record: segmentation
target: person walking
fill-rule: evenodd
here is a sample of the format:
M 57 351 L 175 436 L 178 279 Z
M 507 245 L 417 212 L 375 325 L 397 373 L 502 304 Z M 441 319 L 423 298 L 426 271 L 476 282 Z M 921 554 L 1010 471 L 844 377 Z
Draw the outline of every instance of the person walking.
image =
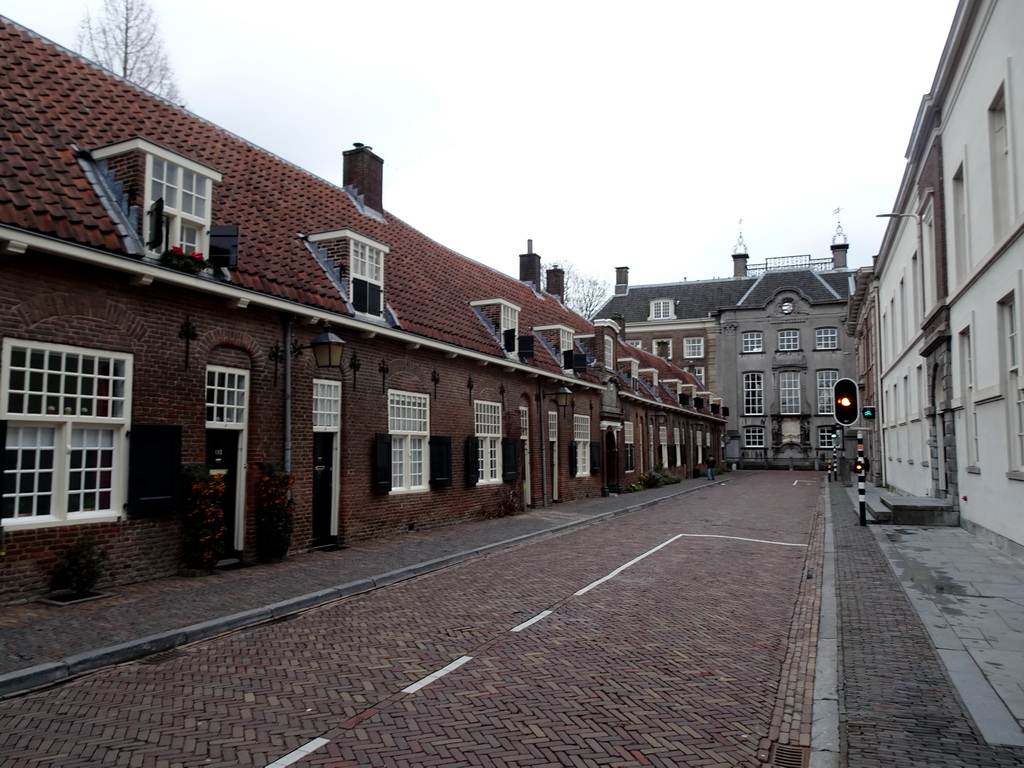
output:
M 715 457 L 712 455 L 707 458 L 706 463 L 707 472 L 708 476 L 708 480 L 714 480 L 716 461 Z

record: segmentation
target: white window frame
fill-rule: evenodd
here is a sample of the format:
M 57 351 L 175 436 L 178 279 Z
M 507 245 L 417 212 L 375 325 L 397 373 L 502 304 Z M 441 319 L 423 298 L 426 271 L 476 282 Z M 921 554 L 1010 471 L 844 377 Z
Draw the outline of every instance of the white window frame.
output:
M 16 490 L 2 494 L 5 513 L 29 505 L 32 514 L 2 518 L 0 526 L 8 530 L 115 521 L 121 518 L 127 495 L 127 434 L 131 419 L 133 358 L 130 354 L 66 345 L 24 341 L 4 338 L 0 382 L 0 418 L 8 420 L 6 451 L 18 451 L 17 465 L 5 469 L 0 493 L 13 481 Z M 22 466 L 21 461 L 31 458 L 30 466 Z M 71 487 L 76 476 L 79 488 Z
M 333 380 L 313 379 L 312 411 L 313 432 L 336 432 L 340 430 L 341 416 L 341 382 Z
M 816 372 L 817 406 L 819 415 L 830 415 L 834 414 L 834 401 L 833 397 L 834 385 L 839 378 L 839 374 L 838 370 L 832 369 L 824 369 Z
M 635 439 L 634 423 L 631 421 L 625 421 L 623 425 L 624 465 L 624 472 L 634 472 L 636 468 Z
M 606 370 L 614 370 L 615 366 L 614 351 L 614 340 L 609 336 L 605 336 L 604 341 L 604 366 Z
M 574 438 L 576 445 L 576 477 L 590 476 L 590 445 L 591 439 L 590 416 L 574 414 L 573 420 Z
M 388 411 L 391 446 L 392 492 L 421 492 L 428 490 L 429 470 L 429 436 L 430 424 L 429 395 L 399 390 L 388 390 Z
M 761 372 L 744 372 L 743 379 L 744 415 L 753 416 L 764 415 L 764 374 Z
M 475 435 L 478 439 L 478 483 L 483 484 L 493 484 L 502 482 L 501 410 L 501 404 L 497 402 L 483 401 L 474 401 L 474 409 Z
M 684 337 L 683 342 L 683 359 L 692 359 L 703 358 L 705 355 L 705 341 L 704 337 Z
M 501 337 L 504 341 L 504 333 L 509 330 L 514 330 L 514 348 L 509 354 L 514 356 L 518 356 L 518 333 L 520 308 L 503 302 L 501 305 Z
M 659 426 L 659 462 L 663 467 L 668 466 L 668 430 L 667 426 Z
M 657 338 L 652 340 L 652 353 L 656 356 L 662 357 L 659 353 L 659 348 L 661 344 L 666 344 L 666 353 L 662 359 L 671 360 L 672 358 L 672 338 Z
M 759 353 L 764 351 L 763 342 L 763 333 L 760 331 L 748 331 L 742 333 L 742 353 Z
M 796 371 L 780 371 L 779 376 L 779 398 L 780 414 L 785 415 L 797 415 L 801 414 L 800 395 L 800 373 Z
M 779 351 L 798 351 L 800 348 L 800 332 L 796 329 L 784 329 L 778 331 L 778 347 Z
M 705 366 L 692 366 L 692 374 L 699 380 L 701 384 L 706 386 L 705 375 Z
M 838 349 L 838 328 L 833 327 L 815 328 L 815 350 L 834 350 Z
M 206 385 L 205 407 L 206 411 L 206 428 L 244 429 L 247 423 L 249 370 L 236 368 L 210 365 L 206 369 L 205 379 Z M 211 374 L 215 377 L 211 383 Z
M 308 236 L 308 241 L 315 245 L 332 241 L 344 241 L 344 256 L 336 252 L 332 260 L 336 269 L 340 272 L 344 271 L 344 257 L 348 258 L 348 276 L 346 281 L 349 301 L 354 303 L 355 297 L 356 281 L 359 280 L 379 288 L 380 296 L 379 312 L 355 310 L 359 317 L 382 317 L 386 308 L 386 294 L 385 289 L 387 260 L 390 248 L 385 244 L 345 227 L 340 229 L 316 233 Z
M 676 447 L 676 461 L 675 466 L 682 466 L 682 453 L 681 432 L 678 427 L 673 427 L 673 434 L 674 444 Z
M 765 448 L 765 428 L 762 426 L 744 426 L 743 447 L 752 449 L 759 448 Z
M 833 438 L 833 435 L 836 428 L 831 426 L 818 426 L 818 449 L 831 449 L 837 446 Z
M 650 320 L 654 321 L 675 319 L 674 302 L 670 299 L 656 299 L 651 301 L 650 306 Z

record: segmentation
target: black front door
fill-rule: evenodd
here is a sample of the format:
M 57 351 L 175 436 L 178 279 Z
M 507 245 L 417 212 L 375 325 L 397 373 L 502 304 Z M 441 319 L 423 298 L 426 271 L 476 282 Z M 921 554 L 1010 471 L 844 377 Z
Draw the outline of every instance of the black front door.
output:
M 332 535 L 331 531 L 333 499 L 333 463 L 334 433 L 314 433 L 312 520 L 312 546 L 317 547 L 327 546 L 336 543 L 337 537 Z
M 211 471 L 225 473 L 225 491 L 223 501 L 225 531 L 222 541 L 222 559 L 233 560 L 241 558 L 241 553 L 235 546 L 236 531 L 240 530 L 241 524 L 238 507 L 236 485 L 238 465 L 239 430 L 206 430 L 206 463 Z

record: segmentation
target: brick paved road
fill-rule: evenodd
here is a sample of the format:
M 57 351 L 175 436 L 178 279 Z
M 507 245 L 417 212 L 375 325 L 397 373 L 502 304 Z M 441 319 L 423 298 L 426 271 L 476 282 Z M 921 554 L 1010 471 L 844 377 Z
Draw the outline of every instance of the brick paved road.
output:
M 838 482 L 830 485 L 837 555 L 836 563 L 839 606 L 841 705 L 841 739 L 848 768 L 948 768 L 1007 768 L 1024 766 L 1024 748 L 990 746 L 980 737 L 948 677 L 920 619 L 893 574 L 868 528 L 855 526 L 857 515 L 845 489 Z
M 150 660 L 104 670 L 57 687 L 0 703 L 0 761 L 2 765 L 264 766 L 471 765 L 760 766 L 769 740 L 806 740 L 810 713 L 802 710 L 809 686 L 816 582 L 804 567 L 818 555 L 818 481 L 794 483 L 793 473 L 756 473 L 646 510 L 541 540 Z M 458 666 L 437 679 L 428 677 L 458 662 Z

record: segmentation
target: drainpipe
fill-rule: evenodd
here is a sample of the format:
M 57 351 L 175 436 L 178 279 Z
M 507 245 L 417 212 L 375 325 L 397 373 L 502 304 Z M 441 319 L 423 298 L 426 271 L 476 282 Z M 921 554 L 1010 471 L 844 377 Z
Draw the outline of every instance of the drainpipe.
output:
M 284 409 L 283 432 L 283 455 L 284 471 L 290 474 L 292 461 L 292 388 L 291 384 L 292 372 L 292 329 L 293 317 L 289 315 L 282 319 L 283 330 L 284 390 L 283 405 Z
M 545 430 L 546 414 L 544 410 L 543 385 L 541 381 L 538 380 L 538 392 L 537 396 L 538 406 L 538 431 L 540 438 L 540 453 L 541 487 L 542 507 L 549 507 L 548 497 L 546 447 L 547 441 Z

